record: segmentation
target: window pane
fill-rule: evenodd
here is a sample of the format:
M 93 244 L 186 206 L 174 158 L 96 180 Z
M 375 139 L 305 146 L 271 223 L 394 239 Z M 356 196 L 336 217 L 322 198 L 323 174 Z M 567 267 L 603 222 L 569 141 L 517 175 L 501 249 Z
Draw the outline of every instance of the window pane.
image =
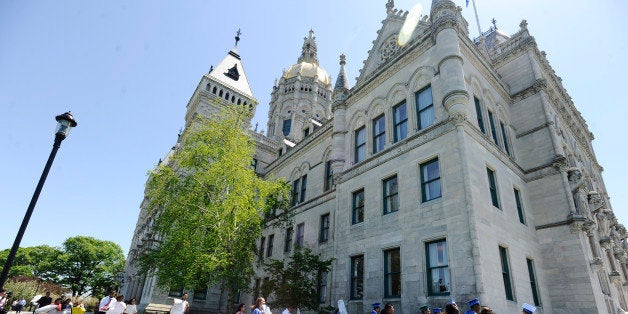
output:
M 394 249 L 383 252 L 385 253 L 385 297 L 397 297 L 401 295 L 401 272 L 400 249 Z
M 432 99 L 432 92 L 431 87 L 429 87 L 419 92 L 416 97 L 417 99 L 417 105 L 419 110 L 425 109 L 427 107 L 433 104 Z
M 376 153 L 384 149 L 385 145 L 385 116 L 381 115 L 373 120 L 373 152 Z
M 364 219 L 364 189 L 353 193 L 352 216 L 352 223 L 354 224 L 362 222 Z
M 291 128 L 291 120 L 289 119 L 285 120 L 284 119 L 282 129 L 284 136 L 288 136 L 290 132 Z
M 393 108 L 393 117 L 395 129 L 394 136 L 394 141 L 396 142 L 400 140 L 405 139 L 407 135 L 407 114 L 406 105 L 405 101 Z
M 420 127 L 421 129 L 429 126 L 433 124 L 435 118 L 434 113 L 434 108 L 433 106 L 429 106 L 429 107 L 421 111 L 420 112 Z
M 437 198 L 441 197 L 441 192 L 440 173 L 438 159 L 434 160 L 421 165 L 421 178 L 422 200 L 424 202 Z
M 399 210 L 398 190 L 397 177 L 395 176 L 384 181 L 384 214 L 385 214 Z
M 351 258 L 351 294 L 350 299 L 363 299 L 363 284 L 364 262 L 364 255 L 359 255 L 361 256 L 356 256 Z
M 365 159 L 366 155 L 366 132 L 365 127 L 362 127 L 355 131 L 355 153 L 354 160 L 355 162 L 359 162 Z
M 427 250 L 426 254 L 427 254 L 428 286 L 429 294 L 448 294 L 451 288 L 450 281 L 450 273 L 448 263 L 449 258 L 446 243 L 446 241 L 437 241 L 437 242 L 426 243 Z

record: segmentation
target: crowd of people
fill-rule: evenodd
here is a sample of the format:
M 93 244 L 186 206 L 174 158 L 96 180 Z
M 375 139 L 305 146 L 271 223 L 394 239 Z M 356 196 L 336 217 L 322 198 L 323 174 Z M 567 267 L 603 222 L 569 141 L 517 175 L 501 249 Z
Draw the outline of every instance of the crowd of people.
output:
M 34 308 L 32 314 L 83 314 L 87 311 L 82 301 L 78 300 L 73 301 L 70 297 L 63 295 L 53 301 L 51 294 L 48 290 L 44 296 L 36 296 L 31 302 Z M 137 308 L 135 299 L 124 301 L 124 295 L 116 295 L 115 291 L 111 290 L 108 295 L 101 299 L 97 309 L 93 310 L 101 314 L 137 314 Z M 0 292 L 0 314 L 5 314 L 10 310 L 14 311 L 18 314 L 21 314 L 27 302 L 24 298 L 16 299 L 9 303 L 11 299 L 11 293 L 3 289 Z

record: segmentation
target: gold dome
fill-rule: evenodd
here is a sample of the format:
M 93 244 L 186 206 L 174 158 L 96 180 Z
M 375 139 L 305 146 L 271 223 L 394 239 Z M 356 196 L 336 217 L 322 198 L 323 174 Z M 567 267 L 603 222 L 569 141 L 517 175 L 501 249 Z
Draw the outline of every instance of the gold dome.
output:
M 303 77 L 310 77 L 312 78 L 317 77 L 318 81 L 325 85 L 332 84 L 327 73 L 324 69 L 316 64 L 307 62 L 301 62 L 292 66 L 283 74 L 283 78 L 288 79 L 295 77 L 299 74 Z

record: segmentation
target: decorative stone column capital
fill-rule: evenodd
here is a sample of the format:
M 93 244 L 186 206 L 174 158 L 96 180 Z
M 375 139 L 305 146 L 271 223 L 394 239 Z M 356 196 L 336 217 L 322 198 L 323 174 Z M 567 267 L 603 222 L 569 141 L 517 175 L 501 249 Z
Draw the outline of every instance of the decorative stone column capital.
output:
M 611 247 L 611 242 L 609 237 L 603 237 L 603 238 L 599 240 L 600 244 L 604 250 L 609 250 Z
M 621 276 L 620 276 L 619 272 L 615 271 L 613 271 L 609 274 L 609 278 L 613 284 L 617 285 L 620 284 L 621 280 Z
M 602 268 L 603 264 L 602 259 L 599 257 L 595 257 L 591 262 L 590 264 L 593 270 L 596 271 L 600 270 Z
M 569 168 L 568 166 L 568 162 L 566 157 L 562 155 L 555 155 L 552 162 L 552 166 L 561 172 L 567 172 Z

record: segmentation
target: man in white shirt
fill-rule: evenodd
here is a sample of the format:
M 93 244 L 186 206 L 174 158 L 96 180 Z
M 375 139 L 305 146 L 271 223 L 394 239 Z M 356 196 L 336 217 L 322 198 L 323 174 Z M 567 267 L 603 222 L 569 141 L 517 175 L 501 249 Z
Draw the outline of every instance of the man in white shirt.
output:
M 180 299 L 175 298 L 173 304 L 173 305 L 170 311 L 170 314 L 185 314 L 188 312 L 189 308 L 189 304 L 187 300 L 189 294 L 185 293 L 184 293 Z
M 289 307 L 285 309 L 282 313 L 283 314 L 293 314 L 295 309 L 295 307 L 291 305 L 292 306 L 287 306 Z
M 101 299 L 101 300 L 99 304 L 99 314 L 105 314 L 107 310 L 108 309 L 102 309 L 106 306 L 115 300 L 115 292 L 114 290 L 110 290 L 108 295 Z
M 123 295 L 118 295 L 116 299 L 111 302 L 107 311 L 106 310 L 106 314 L 120 314 L 126 309 L 126 305 L 123 300 L 124 299 Z

